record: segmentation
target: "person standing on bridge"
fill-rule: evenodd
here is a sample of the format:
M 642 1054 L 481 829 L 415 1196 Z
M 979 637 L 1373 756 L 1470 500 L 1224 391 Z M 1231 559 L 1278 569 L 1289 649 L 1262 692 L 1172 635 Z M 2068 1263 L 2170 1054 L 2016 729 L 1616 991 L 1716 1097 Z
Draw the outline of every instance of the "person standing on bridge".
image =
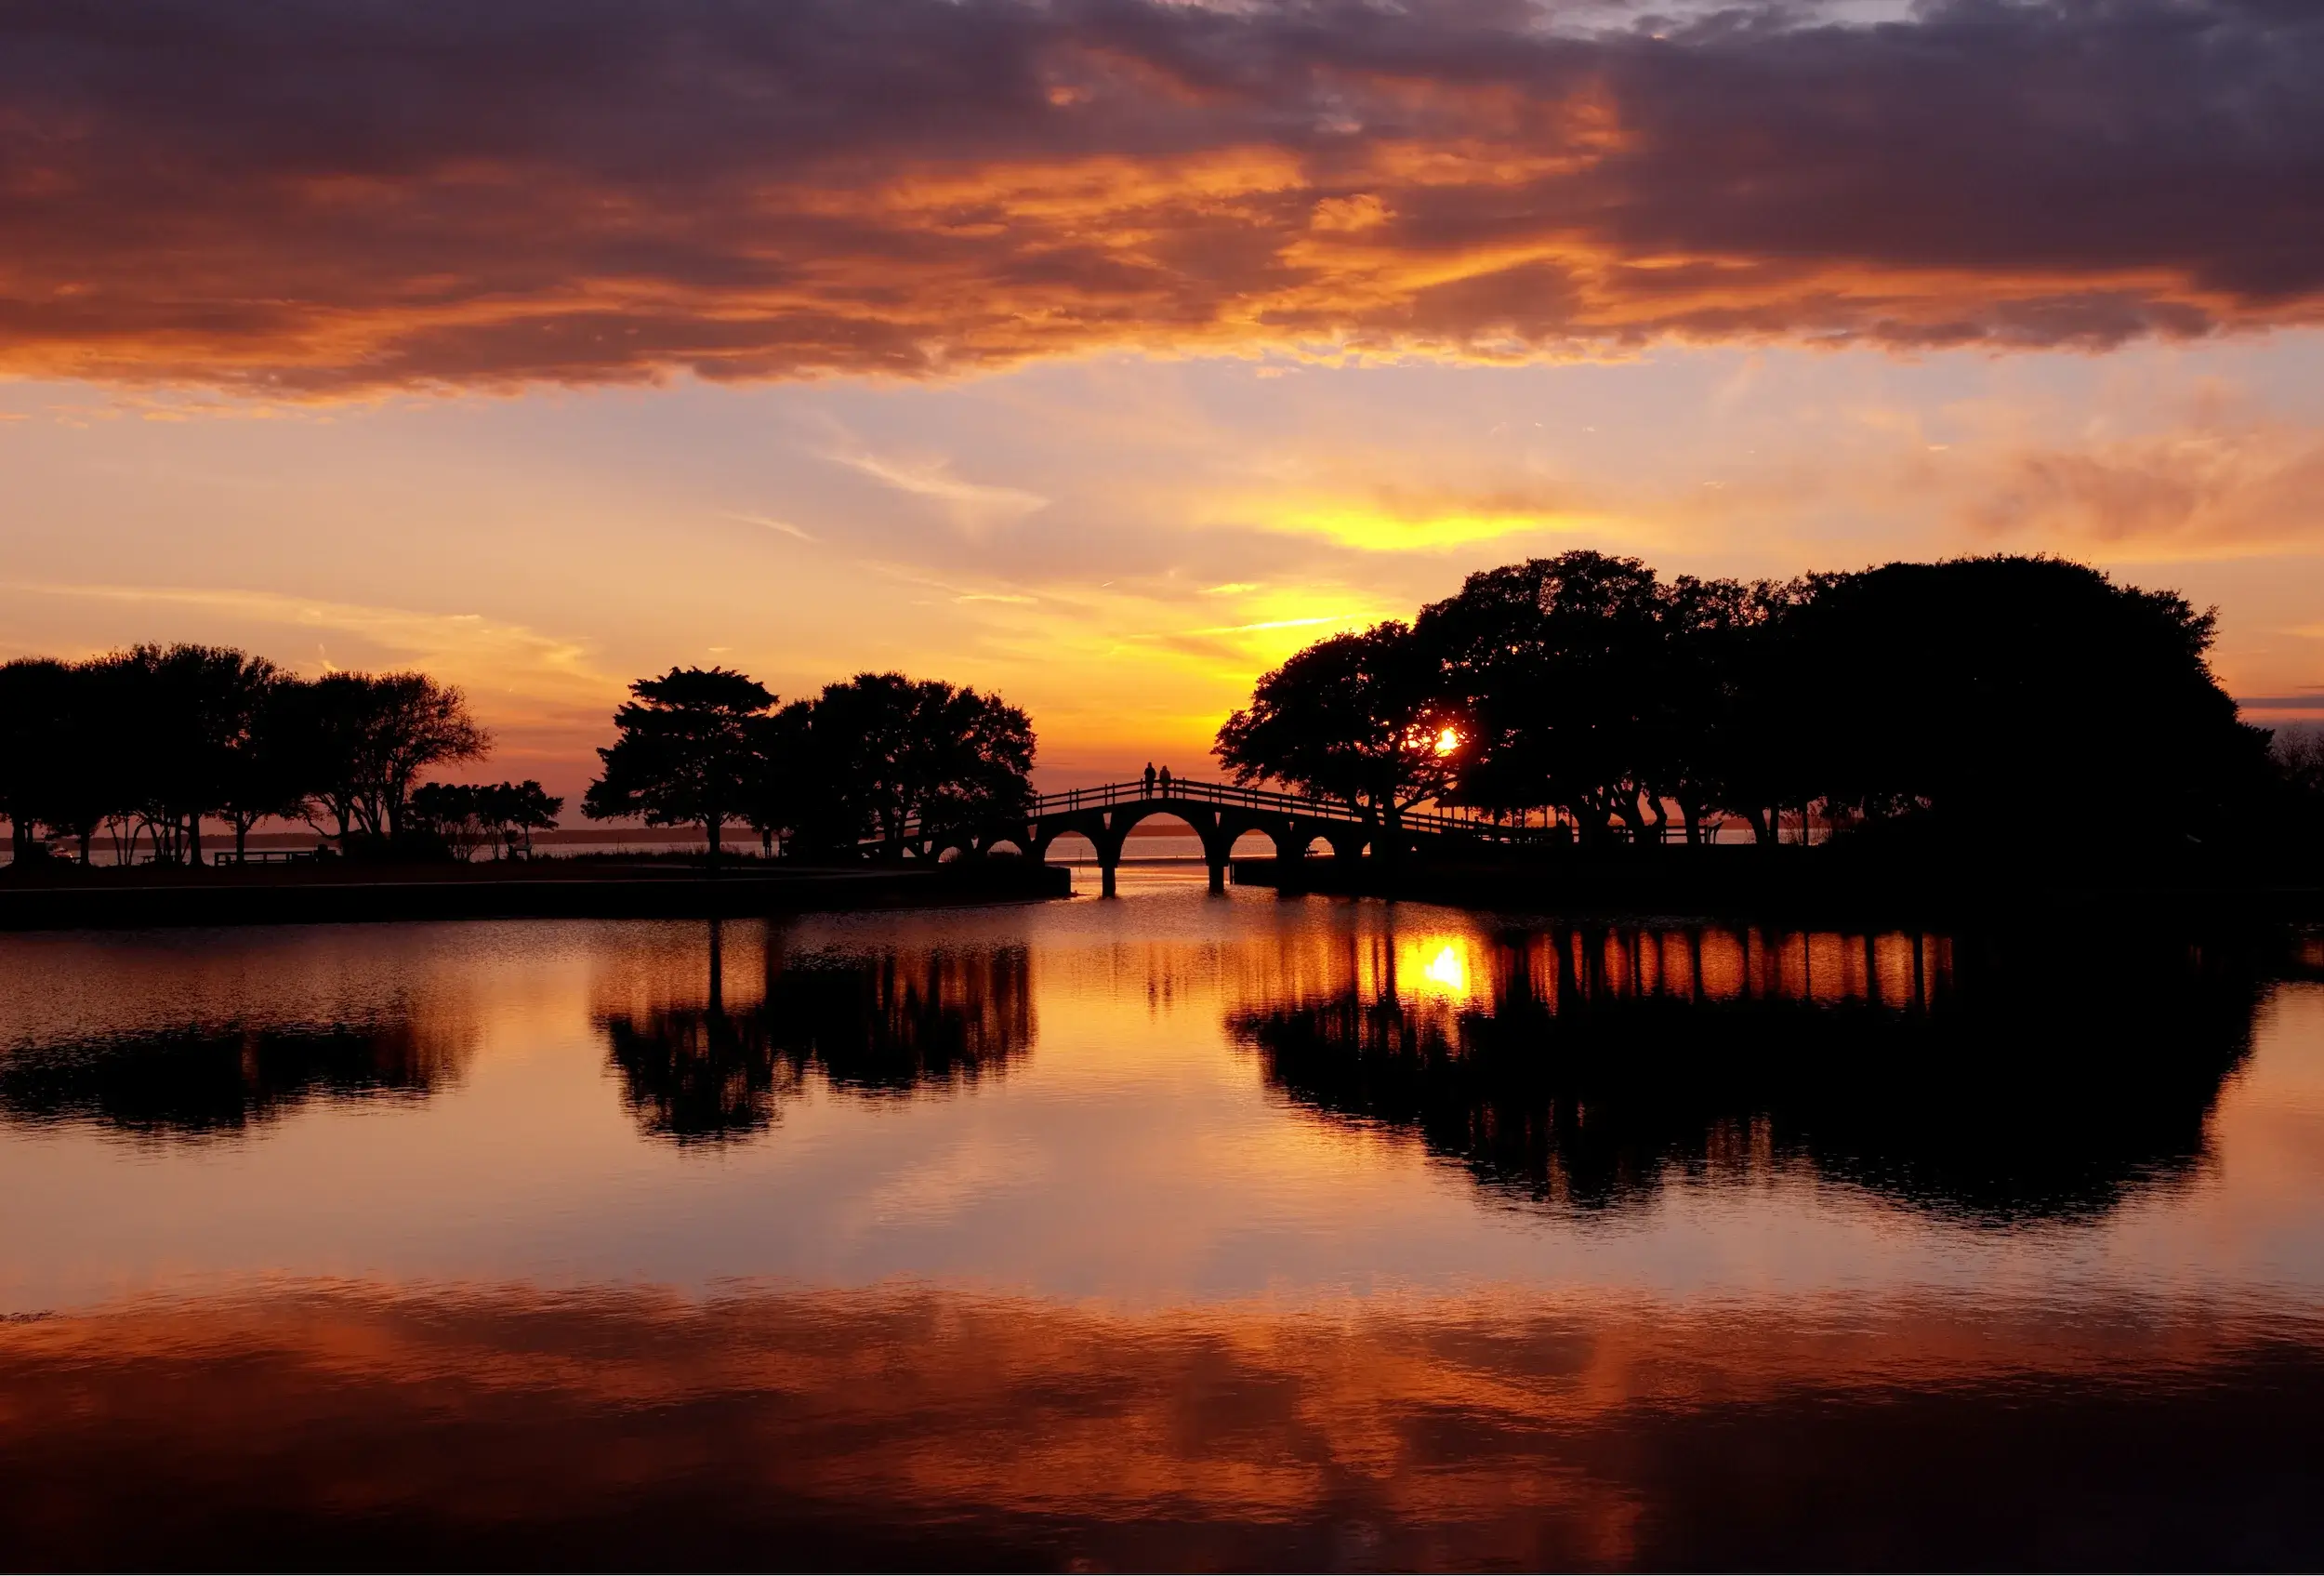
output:
M 1159 772 L 1159 783 L 1162 795 L 1167 798 L 1170 792 L 1171 781 L 1171 774 L 1166 764 Z
M 1150 761 L 1144 768 L 1143 784 L 1146 797 L 1154 797 L 1156 781 L 1156 773 L 1155 765 Z

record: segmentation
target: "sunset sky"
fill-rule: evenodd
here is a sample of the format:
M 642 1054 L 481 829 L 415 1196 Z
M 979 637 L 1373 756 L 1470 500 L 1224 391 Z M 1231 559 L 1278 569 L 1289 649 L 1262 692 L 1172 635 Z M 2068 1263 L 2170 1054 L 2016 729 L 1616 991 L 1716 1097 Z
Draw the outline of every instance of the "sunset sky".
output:
M 1119 776 L 1153 760 L 1207 775 L 1208 736 L 1261 669 L 1332 629 L 1412 611 L 1473 569 L 1580 545 L 1641 555 L 1665 570 L 1759 576 L 1969 551 L 2059 551 L 2220 608 L 2219 676 L 2263 723 L 2324 717 L 2324 9 L 2283 0 L 1705 6 L 935 0 L 206 7 L 121 0 L 8 11 L 0 38 L 0 652 L 83 656 L 141 639 L 233 642 L 300 669 L 420 666 L 466 686 L 502 746 L 485 770 L 577 792 L 625 682 L 677 662 L 740 666 L 790 697 L 868 667 L 993 686 L 1034 714 L 1046 787 Z

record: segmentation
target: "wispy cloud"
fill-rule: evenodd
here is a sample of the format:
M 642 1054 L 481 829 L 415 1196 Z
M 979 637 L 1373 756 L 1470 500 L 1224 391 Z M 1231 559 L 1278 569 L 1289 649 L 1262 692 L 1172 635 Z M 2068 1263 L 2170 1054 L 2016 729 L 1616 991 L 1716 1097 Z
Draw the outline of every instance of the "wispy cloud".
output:
M 49 583 L 10 585 L 7 589 L 67 598 L 188 611 L 200 616 L 196 622 L 251 642 L 284 665 L 322 671 L 355 664 L 331 660 L 324 637 L 342 637 L 370 648 L 363 665 L 422 667 L 441 677 L 468 686 L 485 705 L 507 710 L 511 699 L 590 708 L 621 691 L 620 682 L 594 669 L 586 644 L 472 613 L 443 613 L 352 603 L 257 589 Z M 269 643 L 252 635 L 269 628 L 307 637 L 313 654 L 285 643 Z
M 1335 614 L 1324 616 L 1270 620 L 1233 626 L 1216 627 L 1187 631 L 1191 634 L 1205 635 L 1227 634 L 1341 624 L 1354 621 L 1352 615 Z
M 830 457 L 894 489 L 946 505 L 964 523 L 977 524 L 1021 517 L 1048 507 L 1049 498 L 1020 488 L 972 482 L 953 474 L 948 461 L 903 459 L 866 453 L 839 453 Z
M 739 522 L 755 525 L 791 536 L 801 541 L 812 543 L 818 540 L 816 536 L 795 523 L 778 518 L 745 512 L 728 511 L 724 517 Z

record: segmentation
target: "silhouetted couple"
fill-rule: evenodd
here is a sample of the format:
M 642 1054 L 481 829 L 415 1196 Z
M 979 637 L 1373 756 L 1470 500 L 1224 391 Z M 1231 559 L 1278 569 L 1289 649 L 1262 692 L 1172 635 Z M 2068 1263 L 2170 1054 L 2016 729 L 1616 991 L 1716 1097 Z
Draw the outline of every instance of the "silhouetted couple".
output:
M 1153 763 L 1149 762 L 1142 775 L 1146 797 L 1155 797 L 1158 778 L 1161 792 L 1165 797 L 1169 794 L 1171 784 L 1171 775 L 1166 765 L 1158 774 Z

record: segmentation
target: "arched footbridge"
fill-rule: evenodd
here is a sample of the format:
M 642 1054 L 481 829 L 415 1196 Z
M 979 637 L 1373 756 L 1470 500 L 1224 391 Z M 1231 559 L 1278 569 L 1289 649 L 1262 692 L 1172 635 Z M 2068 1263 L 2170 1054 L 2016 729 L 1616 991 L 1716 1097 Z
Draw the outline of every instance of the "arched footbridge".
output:
M 1544 828 L 1519 827 L 1440 810 L 1405 812 L 1386 820 L 1375 810 L 1338 801 L 1222 784 L 1174 779 L 1167 785 L 1132 781 L 1044 794 L 1016 812 L 953 825 L 907 821 L 898 836 L 882 843 L 891 852 L 933 861 L 946 854 L 978 858 L 1006 845 L 1027 858 L 1045 859 L 1053 842 L 1069 834 L 1085 838 L 1096 848 L 1103 894 L 1113 895 L 1125 841 L 1139 823 L 1158 814 L 1184 821 L 1201 841 L 1212 890 L 1222 890 L 1231 852 L 1240 838 L 1254 832 L 1268 838 L 1280 860 L 1301 859 L 1319 837 L 1340 858 L 1441 845 L 1446 840 L 1507 843 L 1541 840 Z

